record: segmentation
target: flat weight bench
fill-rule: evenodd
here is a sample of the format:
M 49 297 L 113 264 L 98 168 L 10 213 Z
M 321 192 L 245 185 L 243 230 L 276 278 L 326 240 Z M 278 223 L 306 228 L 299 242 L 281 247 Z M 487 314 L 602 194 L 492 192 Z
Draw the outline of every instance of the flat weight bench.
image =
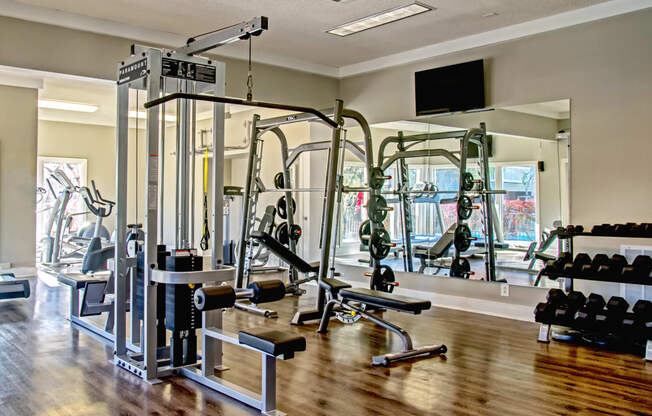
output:
M 29 298 L 30 294 L 30 288 L 28 280 L 24 279 L 17 279 L 13 273 L 2 273 L 0 276 L 0 300 L 23 298 Z
M 326 333 L 333 309 L 336 305 L 343 309 L 353 312 L 397 334 L 403 342 L 403 350 L 399 352 L 386 354 L 372 357 L 372 366 L 382 365 L 387 366 L 396 361 L 422 356 L 429 356 L 446 353 L 448 348 L 444 345 L 434 345 L 415 348 L 407 331 L 398 326 L 365 312 L 365 305 L 418 315 L 424 310 L 430 309 L 432 302 L 394 294 L 362 288 L 353 288 L 348 284 L 336 279 L 322 279 L 319 285 L 329 293 L 330 299 L 325 306 L 318 331 L 320 333 Z M 359 307 L 352 303 L 359 303 Z
M 260 328 L 244 330 L 235 335 L 216 327 L 204 328 L 204 335 L 220 341 L 226 342 L 262 353 L 262 388 L 261 394 L 255 393 L 213 375 L 200 377 L 196 370 L 190 369 L 182 369 L 185 375 L 222 393 L 234 398 L 260 410 L 263 414 L 271 416 L 286 415 L 276 409 L 276 358 L 284 360 L 293 358 L 296 352 L 305 351 L 306 347 L 305 337 L 267 328 Z M 195 291 L 194 302 L 197 309 L 202 312 L 207 312 L 213 310 L 220 310 L 233 307 L 237 299 L 247 299 L 256 304 L 281 300 L 285 295 L 285 285 L 279 280 L 269 280 L 251 283 L 246 290 L 238 291 L 227 285 L 203 287 Z

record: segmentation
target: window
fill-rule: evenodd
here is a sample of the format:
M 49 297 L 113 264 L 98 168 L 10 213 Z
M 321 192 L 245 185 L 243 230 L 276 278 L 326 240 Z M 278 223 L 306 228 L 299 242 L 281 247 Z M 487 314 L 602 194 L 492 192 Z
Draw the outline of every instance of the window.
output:
M 536 199 L 537 195 L 536 180 L 536 171 L 534 166 L 529 166 L 513 165 L 513 166 L 502 166 L 502 187 L 500 187 L 508 193 L 502 196 L 501 212 L 503 232 L 505 240 L 529 241 L 533 241 L 537 239 L 537 224 Z

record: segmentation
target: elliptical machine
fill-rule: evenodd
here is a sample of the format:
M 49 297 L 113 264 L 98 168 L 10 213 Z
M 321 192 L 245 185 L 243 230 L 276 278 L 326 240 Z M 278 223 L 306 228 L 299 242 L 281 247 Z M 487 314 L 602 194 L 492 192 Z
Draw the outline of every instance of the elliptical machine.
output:
M 92 194 L 88 187 L 81 187 L 80 190 L 81 195 L 88 209 L 96 218 L 93 235 L 90 240 L 82 261 L 82 273 L 86 274 L 106 269 L 107 260 L 114 256 L 114 246 L 110 245 L 102 246 L 101 232 L 103 228 L 102 223 L 103 219 L 111 215 L 115 202 L 103 198 L 97 189 L 93 180 L 91 182 L 92 190 Z

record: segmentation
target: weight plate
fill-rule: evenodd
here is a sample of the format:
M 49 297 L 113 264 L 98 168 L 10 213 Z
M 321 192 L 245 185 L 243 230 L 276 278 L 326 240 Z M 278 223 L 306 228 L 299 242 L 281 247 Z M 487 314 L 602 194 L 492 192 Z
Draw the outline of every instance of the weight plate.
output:
M 278 172 L 274 177 L 274 185 L 276 189 L 283 189 L 284 187 L 284 177 L 283 172 Z
M 468 225 L 464 224 L 460 224 L 456 227 L 454 240 L 454 244 L 457 250 L 463 252 L 469 249 L 472 240 L 471 231 Z
M 393 271 L 390 266 L 386 265 L 381 265 L 375 268 L 371 278 L 370 287 L 373 290 L 383 291 L 391 294 L 394 288 L 395 276 Z
M 467 258 L 459 257 L 454 259 L 451 265 L 450 274 L 451 277 L 457 277 L 468 278 L 470 273 L 470 264 Z
M 361 242 L 363 246 L 368 246 L 368 240 L 363 239 L 363 236 L 369 236 L 371 233 L 371 225 L 370 220 L 364 220 L 360 225 L 358 232 L 358 235 Z
M 281 222 L 277 227 L 274 235 L 276 240 L 282 244 L 284 245 L 288 245 L 289 243 L 289 239 L 288 226 L 287 222 Z
M 378 167 L 375 167 L 371 169 L 369 182 L 369 186 L 373 189 L 377 190 L 382 188 L 385 182 L 384 176 L 385 176 L 382 170 Z
M 281 219 L 287 219 L 288 215 L 287 204 L 285 198 L 285 196 L 281 196 L 277 202 L 276 205 L 276 209 L 278 214 Z M 292 201 L 292 216 L 296 211 L 296 202 L 293 198 Z
M 472 214 L 473 210 L 473 203 L 470 197 L 466 196 L 467 195 L 463 195 L 458 199 L 457 208 L 457 212 L 459 220 L 466 220 L 470 218 Z
M 367 204 L 367 208 L 368 214 L 369 219 L 375 223 L 380 224 L 386 219 L 388 211 L 387 210 L 387 203 L 385 198 L 381 195 L 372 195 L 369 200 Z
M 389 233 L 384 229 L 380 228 L 375 230 L 372 234 L 369 243 L 369 248 L 370 254 L 374 259 L 379 260 L 386 258 L 390 251 L 391 247 L 391 239 Z
M 290 238 L 296 242 L 297 241 L 298 241 L 302 234 L 302 231 L 301 227 L 297 224 L 293 224 L 290 228 Z
M 473 190 L 475 183 L 476 183 L 472 173 L 470 172 L 464 172 L 463 177 L 462 186 L 464 190 L 468 192 L 469 191 Z

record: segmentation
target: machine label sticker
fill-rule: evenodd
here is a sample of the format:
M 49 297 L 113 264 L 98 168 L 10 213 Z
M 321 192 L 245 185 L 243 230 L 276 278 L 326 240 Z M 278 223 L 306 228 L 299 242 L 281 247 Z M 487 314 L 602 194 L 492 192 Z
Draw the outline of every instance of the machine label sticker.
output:
M 138 61 L 120 68 L 119 69 L 118 85 L 124 84 L 146 76 L 147 74 L 147 57 Z
M 202 82 L 215 84 L 216 80 L 216 67 L 212 66 L 177 60 L 166 58 L 162 58 L 162 75 L 165 76 Z

